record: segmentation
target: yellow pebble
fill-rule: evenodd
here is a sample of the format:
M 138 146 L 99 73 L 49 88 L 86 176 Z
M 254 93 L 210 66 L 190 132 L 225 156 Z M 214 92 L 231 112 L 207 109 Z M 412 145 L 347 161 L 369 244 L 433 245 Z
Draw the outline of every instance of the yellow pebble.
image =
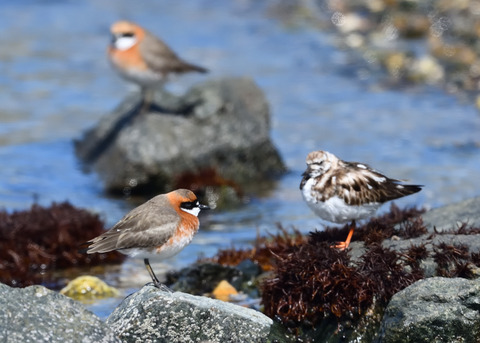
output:
M 224 301 L 228 301 L 231 295 L 237 295 L 238 293 L 236 289 L 228 282 L 226 280 L 222 280 L 216 287 L 213 291 L 212 294 L 216 299 Z
M 113 287 L 108 285 L 97 277 L 91 276 L 80 276 L 69 282 L 60 292 L 62 294 L 72 298 L 76 300 L 83 301 L 119 296 L 119 291 Z

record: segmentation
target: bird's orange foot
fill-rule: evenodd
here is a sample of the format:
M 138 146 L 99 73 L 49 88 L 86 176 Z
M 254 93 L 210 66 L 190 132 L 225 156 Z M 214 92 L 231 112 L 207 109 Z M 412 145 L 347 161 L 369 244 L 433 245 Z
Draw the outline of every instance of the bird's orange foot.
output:
M 350 229 L 346 240 L 343 242 L 339 242 L 335 245 L 331 246 L 333 248 L 340 249 L 338 250 L 342 251 L 348 248 L 349 245 L 356 225 L 355 226 L 355 221 L 353 221 Z
M 339 242 L 334 245 L 329 246 L 332 248 L 340 249 L 338 250 L 342 251 L 348 248 L 349 244 L 349 242 Z

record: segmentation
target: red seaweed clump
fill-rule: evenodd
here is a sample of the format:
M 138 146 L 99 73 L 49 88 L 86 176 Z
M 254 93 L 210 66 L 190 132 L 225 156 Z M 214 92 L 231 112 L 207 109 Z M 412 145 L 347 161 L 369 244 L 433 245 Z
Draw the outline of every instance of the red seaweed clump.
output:
M 244 194 L 241 188 L 238 184 L 231 180 L 226 179 L 220 175 L 216 169 L 212 168 L 207 168 L 198 171 L 194 173 L 192 172 L 185 172 L 179 176 L 175 179 L 174 188 L 185 188 L 190 189 L 197 193 L 199 190 L 203 189 L 208 186 L 215 186 L 217 187 L 228 186 L 235 190 L 236 194 L 240 197 Z
M 256 263 L 261 267 L 263 271 L 269 271 L 273 269 L 273 257 L 277 255 L 282 255 L 287 253 L 295 247 L 307 242 L 307 238 L 295 229 L 291 232 L 279 225 L 278 227 L 279 233 L 275 235 L 271 234 L 270 237 L 257 237 L 254 247 L 250 249 L 237 249 L 233 248 L 229 249 L 220 249 L 215 256 L 211 258 L 202 258 L 197 262 L 211 262 L 218 263 L 225 266 L 236 266 L 241 262 L 247 259 L 249 259 Z
M 406 271 L 400 255 L 392 250 L 384 248 L 377 244 L 369 246 L 367 251 L 358 263 L 352 263 L 348 252 L 332 249 L 328 243 L 311 240 L 290 254 L 277 257 L 275 276 L 266 280 L 262 286 L 262 297 L 265 314 L 273 318 L 278 318 L 285 324 L 292 326 L 308 323 L 315 325 L 325 318 L 333 316 L 339 320 L 352 319 L 357 319 L 368 309 L 373 305 L 385 305 L 395 293 L 421 278 L 421 275 Z
M 73 266 L 92 265 L 103 263 L 116 263 L 122 261 L 124 257 L 120 253 L 97 254 L 89 255 L 79 252 L 79 245 L 102 233 L 104 229 L 104 225 L 97 215 L 82 209 L 76 208 L 67 202 L 54 204 L 47 208 L 34 204 L 30 210 L 17 211 L 10 214 L 5 211 L 0 211 L 0 282 L 13 286 L 20 287 L 36 284 L 43 284 L 52 287 L 58 287 L 52 275 L 52 271 Z
M 369 296 L 353 291 L 351 284 L 363 284 L 366 280 L 356 269 L 349 266 L 349 257 L 346 252 L 333 249 L 326 243 L 304 244 L 291 253 L 283 256 L 277 256 L 278 261 L 275 272 L 275 277 L 267 279 L 262 286 L 262 295 L 265 314 L 272 318 L 276 317 L 281 319 L 283 323 L 288 324 L 306 321 L 315 324 L 324 318 L 327 314 L 332 313 L 339 317 L 348 312 L 358 312 Z
M 470 254 L 468 246 L 457 244 L 452 245 L 445 243 L 441 243 L 434 246 L 433 258 L 437 265 L 436 271 L 437 275 L 445 277 L 455 277 L 472 278 L 473 274 L 471 268 L 470 269 L 471 262 L 475 263 L 476 254 Z

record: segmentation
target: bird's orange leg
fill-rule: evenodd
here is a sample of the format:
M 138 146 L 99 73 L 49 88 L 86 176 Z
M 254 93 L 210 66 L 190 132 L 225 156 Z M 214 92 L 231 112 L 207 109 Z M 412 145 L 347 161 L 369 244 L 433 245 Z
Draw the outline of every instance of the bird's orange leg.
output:
M 346 239 L 344 242 L 340 242 L 333 246 L 335 248 L 340 249 L 338 250 L 343 250 L 347 249 L 350 243 L 354 231 L 356 227 L 356 223 L 355 220 L 353 220 L 351 225 L 350 230 Z

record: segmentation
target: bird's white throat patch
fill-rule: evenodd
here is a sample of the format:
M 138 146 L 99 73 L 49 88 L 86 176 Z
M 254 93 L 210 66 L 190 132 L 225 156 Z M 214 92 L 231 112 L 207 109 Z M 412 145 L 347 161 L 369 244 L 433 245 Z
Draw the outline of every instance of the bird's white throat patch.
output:
M 115 40 L 115 47 L 119 50 L 127 50 L 137 43 L 137 41 L 136 37 L 120 37 Z
M 186 209 L 181 207 L 181 211 L 182 210 L 186 212 L 195 216 L 199 216 L 198 215 L 200 211 L 200 208 L 199 207 L 195 207 L 191 209 Z

